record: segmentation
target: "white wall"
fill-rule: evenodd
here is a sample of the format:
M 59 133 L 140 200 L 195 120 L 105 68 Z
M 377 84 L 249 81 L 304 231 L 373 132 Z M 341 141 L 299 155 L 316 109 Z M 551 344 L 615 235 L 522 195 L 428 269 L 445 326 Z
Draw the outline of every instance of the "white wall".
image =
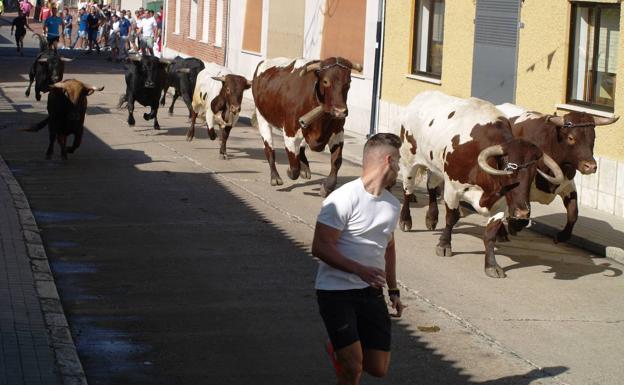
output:
M 143 1 L 141 0 L 121 0 L 121 8 L 125 10 L 131 10 L 133 13 L 141 7 L 143 6 Z
M 364 73 L 353 75 L 348 99 L 349 115 L 345 124 L 345 130 L 352 135 L 364 136 L 369 133 L 373 82 L 376 27 L 378 7 L 378 0 L 366 0 L 367 4 L 364 55 Z M 231 0 L 231 4 L 229 16 L 230 29 L 226 65 L 234 72 L 251 79 L 258 63 L 266 57 L 267 47 L 269 4 L 270 0 L 264 0 L 263 9 L 262 51 L 260 55 L 241 51 L 246 4 L 246 0 Z M 325 0 L 305 0 L 304 45 L 303 49 L 304 57 L 310 59 L 319 59 L 322 41 L 322 32 L 324 19 L 322 11 L 325 5 Z M 251 98 L 251 93 L 246 93 L 245 97 Z

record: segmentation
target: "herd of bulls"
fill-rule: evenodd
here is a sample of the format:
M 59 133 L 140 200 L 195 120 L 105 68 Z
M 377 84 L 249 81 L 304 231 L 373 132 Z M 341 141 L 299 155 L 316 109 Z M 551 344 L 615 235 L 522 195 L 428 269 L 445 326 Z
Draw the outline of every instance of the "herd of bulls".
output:
M 446 225 L 440 236 L 436 251 L 439 256 L 451 256 L 451 232 L 459 217 L 459 202 L 469 203 L 478 213 L 488 217 L 484 235 L 485 255 L 485 274 L 499 279 L 506 276 L 494 256 L 495 241 L 508 241 L 508 232 L 514 235 L 529 223 L 531 202 L 550 203 L 559 195 L 567 208 L 567 225 L 556 235 L 555 242 L 568 241 L 578 216 L 577 196 L 573 179 L 577 171 L 586 174 L 595 173 L 597 168 L 593 153 L 596 126 L 613 124 L 618 118 L 598 118 L 582 112 L 572 112 L 559 116 L 524 111 L 520 107 L 507 104 L 498 106 L 476 98 L 462 99 L 433 90 L 418 94 L 406 108 L 401 120 L 400 135 L 402 143 L 400 163 L 404 192 L 399 228 L 410 231 L 412 224 L 409 205 L 416 186 L 426 177 L 429 205 L 425 220 L 428 230 L 436 229 L 438 219 L 437 196 L 442 195 L 446 208 Z M 219 129 L 221 143 L 220 156 L 227 160 L 226 146 L 229 133 L 238 120 L 244 91 L 251 87 L 256 109 L 252 120 L 259 130 L 270 169 L 270 182 L 273 186 L 284 184 L 275 165 L 273 127 L 282 131 L 289 164 L 287 174 L 290 179 L 312 178 L 305 152 L 306 145 L 313 151 L 322 151 L 328 146 L 331 153 L 331 171 L 320 187 L 323 198 L 335 189 L 344 145 L 344 124 L 348 113 L 347 100 L 352 70 L 361 71 L 361 66 L 339 57 L 310 61 L 302 59 L 275 58 L 259 62 L 251 81 L 222 66 L 192 58 L 159 59 L 148 55 L 129 58 L 125 73 L 126 91 L 120 98 L 119 107 L 128 106 L 128 125 L 134 126 L 134 102 L 150 108 L 150 112 L 142 114 L 145 120 L 154 120 L 153 129 L 160 129 L 157 117 L 159 105 L 164 105 L 169 86 L 175 90 L 169 113 L 173 114 L 175 99 L 182 97 L 192 121 L 185 137 L 193 141 L 197 118 L 205 122 L 209 138 L 215 140 Z M 88 95 L 103 89 L 74 80 L 62 80 L 64 59 L 54 52 L 43 49 L 33 64 L 30 73 L 31 84 L 34 79 L 37 101 L 41 92 L 50 92 L 47 107 L 49 116 L 33 128 L 38 131 L 48 124 L 51 142 L 45 155 L 50 159 L 55 139 L 60 144 L 63 160 L 80 145 Z M 67 135 L 75 136 L 73 146 L 66 148 Z

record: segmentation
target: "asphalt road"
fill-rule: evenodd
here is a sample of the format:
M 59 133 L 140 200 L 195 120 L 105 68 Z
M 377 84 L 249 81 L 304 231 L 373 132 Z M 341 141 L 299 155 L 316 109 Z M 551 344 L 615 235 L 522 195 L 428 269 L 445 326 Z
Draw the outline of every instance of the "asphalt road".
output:
M 123 88 L 122 65 L 112 64 L 94 54 L 73 53 L 77 58 L 66 66 L 65 79 L 74 78 L 106 87 L 104 91 L 90 96 L 84 144 L 64 163 L 56 147 L 53 161 L 44 160 L 48 134 L 19 131 L 44 117 L 46 95 L 40 102 L 24 97 L 25 77 L 35 51 L 20 59 L 9 46 L 6 26 L 0 29 L 0 56 L 4 65 L 0 77 L 0 150 L 28 197 L 38 222 L 70 326 L 90 384 L 333 384 L 332 369 L 323 348 L 325 334 L 317 310 L 313 288 L 316 263 L 309 253 L 313 225 L 321 202 L 318 185 L 330 168 L 327 154 L 311 154 L 312 181 L 288 181 L 285 174 L 285 155 L 278 150 L 279 169 L 286 185 L 272 188 L 259 136 L 244 118 L 229 137 L 230 161 L 218 159 L 218 142 L 209 142 L 203 129 L 191 143 L 185 141 L 186 113 L 180 101 L 172 118 L 162 109 L 158 115 L 162 131 L 151 130 L 151 123 L 140 119 L 144 107 L 136 106 L 137 126 L 127 127 L 125 112 L 114 108 Z M 526 231 L 496 252 L 509 278 L 501 280 L 487 278 L 483 272 L 482 218 L 472 215 L 461 219 L 454 237 L 454 257 L 436 258 L 434 250 L 439 232 L 424 231 L 422 194 L 412 210 L 416 228 L 410 233 L 397 232 L 399 276 L 408 308 L 403 318 L 394 322 L 393 360 L 388 378 L 380 380 L 365 377 L 363 384 L 620 384 L 621 359 L 624 355 L 621 296 L 624 292 L 622 266 Z M 339 185 L 358 176 L 359 166 L 346 161 L 340 171 Z M 346 144 L 356 148 L 356 139 Z

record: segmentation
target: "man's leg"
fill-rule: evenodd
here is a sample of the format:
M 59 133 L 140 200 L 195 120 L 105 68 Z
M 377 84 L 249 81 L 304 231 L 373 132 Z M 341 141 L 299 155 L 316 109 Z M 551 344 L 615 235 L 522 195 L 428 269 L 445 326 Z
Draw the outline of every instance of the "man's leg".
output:
M 375 377 L 383 377 L 387 374 L 389 366 L 390 358 L 390 352 L 386 351 L 379 350 L 373 349 L 363 349 L 363 370 L 371 375 Z
M 359 385 L 363 369 L 363 364 L 364 358 L 361 343 L 357 341 L 349 345 L 336 351 L 336 359 L 341 367 L 341 371 L 337 372 L 337 385 Z

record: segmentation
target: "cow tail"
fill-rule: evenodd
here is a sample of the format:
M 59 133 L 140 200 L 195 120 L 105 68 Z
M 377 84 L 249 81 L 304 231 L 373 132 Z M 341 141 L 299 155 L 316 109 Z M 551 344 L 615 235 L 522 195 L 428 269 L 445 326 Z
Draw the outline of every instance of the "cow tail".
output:
M 122 94 L 119 99 L 117 106 L 118 109 L 122 110 L 127 108 L 127 96 L 126 94 Z

